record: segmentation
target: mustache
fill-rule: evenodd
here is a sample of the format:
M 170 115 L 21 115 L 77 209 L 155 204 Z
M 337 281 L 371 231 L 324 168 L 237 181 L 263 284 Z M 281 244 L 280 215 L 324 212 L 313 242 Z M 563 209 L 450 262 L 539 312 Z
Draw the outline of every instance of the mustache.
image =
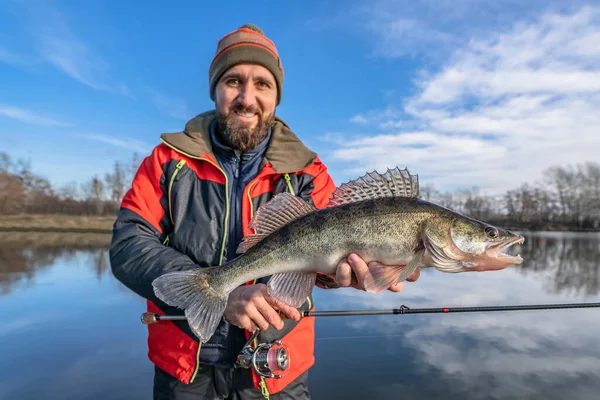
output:
M 234 112 L 235 111 L 242 112 L 255 113 L 261 115 L 262 115 L 262 110 L 258 105 L 254 105 L 247 107 L 241 104 L 237 103 L 235 103 L 230 107 L 230 111 Z

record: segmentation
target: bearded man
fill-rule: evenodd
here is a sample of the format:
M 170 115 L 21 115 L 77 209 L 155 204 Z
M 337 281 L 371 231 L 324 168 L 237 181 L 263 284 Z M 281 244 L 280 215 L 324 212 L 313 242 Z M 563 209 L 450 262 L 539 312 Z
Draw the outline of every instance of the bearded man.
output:
M 110 256 L 113 274 L 126 286 L 147 300 L 147 311 L 159 314 L 183 315 L 183 311 L 169 306 L 159 300 L 153 292 L 152 280 L 168 272 L 221 265 L 236 256 L 236 250 L 244 236 L 254 232 L 247 226 L 256 211 L 278 193 L 289 192 L 320 208 L 325 208 L 336 187 L 326 167 L 316 154 L 305 146 L 284 121 L 274 115 L 282 96 L 284 70 L 274 43 L 255 25 L 247 24 L 220 39 L 209 72 L 210 95 L 216 109 L 201 114 L 189 121 L 182 132 L 163 134 L 159 145 L 143 161 L 122 203 L 114 228 Z M 229 399 L 284 398 L 306 399 L 310 397 L 307 384 L 308 369 L 314 364 L 314 318 L 301 319 L 298 310 L 276 303 L 266 292 L 266 278 L 236 288 L 230 295 L 224 315 L 215 333 L 207 343 L 201 344 L 185 321 L 164 321 L 148 326 L 148 357 L 155 366 L 154 399 Z M 282 379 L 262 378 L 250 369 L 233 368 L 237 355 L 256 328 L 262 329 L 257 343 L 279 339 L 290 348 L 291 367 Z M 349 255 L 339 266 L 335 276 L 319 276 L 316 284 L 322 288 L 346 286 L 360 289 L 369 267 L 357 255 Z M 299 310 L 314 310 L 311 295 Z M 388 289 L 398 292 L 402 284 Z M 284 321 L 279 312 L 290 317 Z

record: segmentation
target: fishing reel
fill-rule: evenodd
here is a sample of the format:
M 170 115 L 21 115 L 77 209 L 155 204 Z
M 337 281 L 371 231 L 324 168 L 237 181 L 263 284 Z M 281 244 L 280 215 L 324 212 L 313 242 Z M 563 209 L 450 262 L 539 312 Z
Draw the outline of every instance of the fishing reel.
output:
M 289 369 L 290 363 L 288 348 L 280 340 L 276 340 L 266 343 L 261 343 L 257 345 L 253 343 L 259 334 L 261 329 L 257 329 L 251 336 L 238 355 L 235 366 L 238 368 L 251 368 L 261 377 L 278 379 L 283 377 Z

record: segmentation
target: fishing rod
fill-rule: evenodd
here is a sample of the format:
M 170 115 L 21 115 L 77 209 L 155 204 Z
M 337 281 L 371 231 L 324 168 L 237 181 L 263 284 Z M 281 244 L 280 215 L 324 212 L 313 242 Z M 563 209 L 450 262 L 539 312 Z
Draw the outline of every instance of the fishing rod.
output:
M 514 305 L 500 306 L 447 307 L 429 308 L 412 308 L 402 305 L 398 308 L 378 310 L 350 310 L 328 311 L 300 311 L 301 317 L 361 316 L 378 315 L 430 314 L 442 313 L 495 312 L 535 310 L 567 309 L 580 308 L 591 308 L 600 307 L 600 303 L 567 303 L 561 304 Z M 258 328 L 252 335 L 238 355 L 235 366 L 239 368 L 251 368 L 260 376 L 270 378 L 280 378 L 285 374 L 290 362 L 289 351 L 278 339 L 271 342 L 256 344 L 255 340 L 261 332 Z M 148 325 L 163 321 L 184 321 L 188 319 L 183 315 L 161 315 L 154 313 L 147 312 L 141 315 L 141 322 Z M 288 319 L 284 314 L 282 319 Z
M 475 312 L 517 311 L 530 310 L 569 309 L 576 308 L 591 308 L 600 307 L 600 303 L 567 303 L 565 304 L 549 304 L 527 305 L 487 306 L 461 307 L 418 308 L 410 308 L 404 305 L 399 308 L 378 310 L 350 310 L 328 311 L 300 311 L 301 317 L 336 316 L 357 316 L 380 315 L 415 314 L 448 313 Z M 149 312 L 142 314 L 141 320 L 145 324 L 151 324 L 159 321 L 168 320 L 186 320 L 185 315 L 161 315 Z

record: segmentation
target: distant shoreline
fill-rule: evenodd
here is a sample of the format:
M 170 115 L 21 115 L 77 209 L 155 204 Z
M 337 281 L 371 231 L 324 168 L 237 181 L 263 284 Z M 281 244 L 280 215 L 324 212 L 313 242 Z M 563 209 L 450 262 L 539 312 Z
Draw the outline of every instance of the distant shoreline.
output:
M 86 216 L 64 215 L 39 215 L 21 214 L 19 215 L 0 215 L 0 232 L 35 232 L 58 233 L 87 233 L 100 234 L 104 233 L 108 234 L 112 233 L 112 229 L 116 216 Z
M 78 233 L 111 234 L 116 215 L 112 216 L 84 216 L 55 214 L 51 215 L 22 214 L 18 215 L 0 215 L 0 232 L 19 232 L 24 233 L 28 232 L 45 233 Z M 557 232 L 597 232 L 600 230 L 588 229 L 579 229 L 566 225 L 540 225 L 524 224 L 520 225 L 508 221 L 503 223 L 502 221 L 486 221 L 493 225 L 501 227 L 509 230 L 538 232 L 542 231 Z

